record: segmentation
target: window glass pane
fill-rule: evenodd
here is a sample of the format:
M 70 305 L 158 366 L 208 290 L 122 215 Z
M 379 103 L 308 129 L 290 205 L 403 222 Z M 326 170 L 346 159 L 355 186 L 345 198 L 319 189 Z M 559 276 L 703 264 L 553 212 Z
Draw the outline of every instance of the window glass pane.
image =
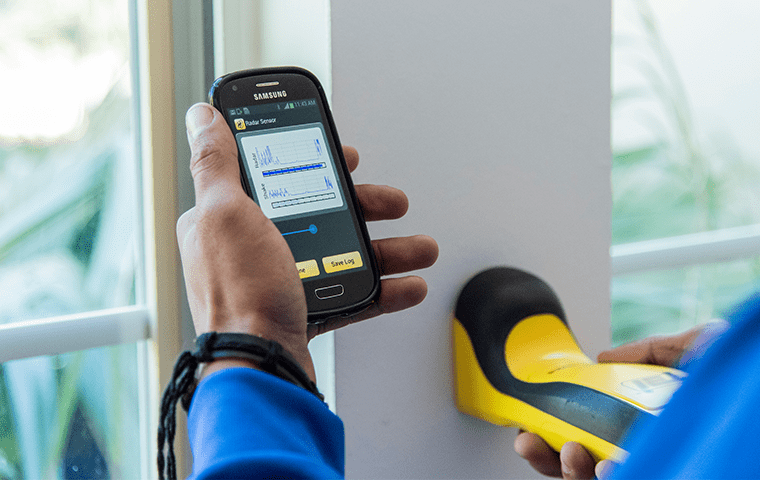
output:
M 722 316 L 730 309 L 760 287 L 760 257 L 732 262 L 697 266 L 681 269 L 650 272 L 614 277 L 612 284 L 612 342 L 615 346 L 654 335 L 675 333 Z
M 750 0 L 727 2 L 709 0 L 614 0 L 612 136 L 613 154 L 613 244 L 678 235 L 760 222 L 760 124 L 760 62 L 760 43 L 757 39 L 756 27 L 760 22 L 760 2 Z
M 140 230 L 136 228 L 139 191 L 132 111 L 134 102 L 131 87 L 129 9 L 128 0 L 5 0 L 0 5 L 0 87 L 4 94 L 0 127 L 0 323 L 135 304 Z M 140 438 L 139 401 L 142 386 L 137 345 L 133 344 L 13 361 L 0 365 L 0 478 L 141 478 L 141 454 L 148 449 L 145 438 Z
M 140 350 L 135 343 L 76 352 L 63 355 L 40 357 L 8 362 L 0 366 L 0 479 L 36 478 L 69 479 L 142 478 L 140 452 L 147 448 L 139 430 L 140 383 L 138 377 L 138 355 Z
M 137 194 L 135 150 L 131 115 L 129 18 L 127 0 L 15 0 L 0 2 L 0 86 L 3 93 L 3 113 L 0 117 L 0 292 L 0 323 L 133 304 L 135 297 L 136 236 L 135 219 Z

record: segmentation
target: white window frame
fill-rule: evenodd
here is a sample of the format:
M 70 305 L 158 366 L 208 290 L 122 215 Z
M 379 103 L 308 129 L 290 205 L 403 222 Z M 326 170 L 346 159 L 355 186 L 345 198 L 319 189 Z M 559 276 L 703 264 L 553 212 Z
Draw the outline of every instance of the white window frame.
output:
M 613 276 L 617 276 L 646 271 L 671 269 L 690 266 L 718 263 L 760 256 L 760 224 L 731 228 L 617 245 L 611 247 L 611 268 Z

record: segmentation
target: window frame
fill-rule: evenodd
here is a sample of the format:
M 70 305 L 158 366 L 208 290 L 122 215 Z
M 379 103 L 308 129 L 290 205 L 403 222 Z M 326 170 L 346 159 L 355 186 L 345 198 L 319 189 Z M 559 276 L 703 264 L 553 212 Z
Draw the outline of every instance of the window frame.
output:
M 611 246 L 611 272 L 613 277 L 627 274 L 653 270 L 661 270 L 731 261 L 760 256 L 760 224 L 722 229 L 672 237 L 668 237 Z
M 182 350 L 181 325 L 181 270 L 176 238 L 176 222 L 178 206 L 176 132 L 174 72 L 173 12 L 171 0 L 133 0 L 135 5 L 137 72 L 136 91 L 139 97 L 139 142 L 142 174 L 144 246 L 143 257 L 145 288 L 145 304 L 149 313 L 151 331 L 146 364 L 147 370 L 145 403 L 147 407 L 141 428 L 145 429 L 145 439 L 149 439 L 149 456 L 143 463 L 146 478 L 156 478 L 157 473 L 154 460 L 157 447 L 155 432 L 158 425 L 158 407 L 161 393 L 170 380 L 176 358 Z M 186 443 L 179 442 L 176 448 L 178 475 L 185 476 L 189 453 Z M 181 421 L 178 438 L 184 438 Z

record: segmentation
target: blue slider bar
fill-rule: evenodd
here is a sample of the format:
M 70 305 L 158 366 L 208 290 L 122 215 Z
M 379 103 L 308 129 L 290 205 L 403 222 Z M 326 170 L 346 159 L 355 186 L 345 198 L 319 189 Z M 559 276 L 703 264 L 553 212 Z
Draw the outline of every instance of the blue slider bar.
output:
M 283 233 L 282 232 L 282 236 L 285 236 L 295 234 L 304 233 L 309 232 L 313 234 L 316 234 L 318 230 L 316 226 L 312 224 L 306 229 L 302 230 Z

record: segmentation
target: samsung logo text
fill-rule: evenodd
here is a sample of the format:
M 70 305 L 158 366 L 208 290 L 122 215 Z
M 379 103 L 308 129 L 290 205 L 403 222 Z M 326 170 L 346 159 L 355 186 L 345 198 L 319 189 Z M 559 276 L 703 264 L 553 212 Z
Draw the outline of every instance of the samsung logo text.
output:
M 255 100 L 266 100 L 278 98 L 283 98 L 288 96 L 285 90 L 277 91 L 261 93 L 255 93 L 253 96 Z

